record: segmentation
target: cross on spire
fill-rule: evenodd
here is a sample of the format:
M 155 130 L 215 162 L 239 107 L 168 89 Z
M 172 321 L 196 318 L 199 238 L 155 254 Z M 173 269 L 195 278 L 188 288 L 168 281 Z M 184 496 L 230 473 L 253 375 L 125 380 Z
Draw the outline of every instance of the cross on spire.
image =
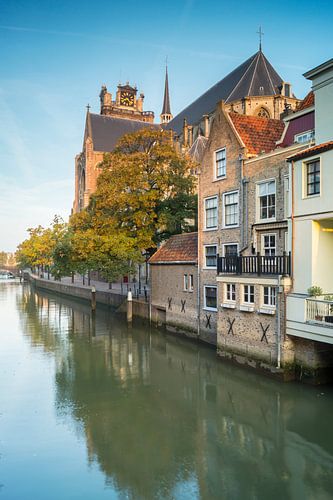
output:
M 259 51 L 263 50 L 262 49 L 262 38 L 264 34 L 264 32 L 262 30 L 261 26 L 259 26 L 259 30 L 256 32 L 259 36 Z
M 86 107 L 87 108 L 87 112 L 90 112 L 90 104 L 88 103 Z

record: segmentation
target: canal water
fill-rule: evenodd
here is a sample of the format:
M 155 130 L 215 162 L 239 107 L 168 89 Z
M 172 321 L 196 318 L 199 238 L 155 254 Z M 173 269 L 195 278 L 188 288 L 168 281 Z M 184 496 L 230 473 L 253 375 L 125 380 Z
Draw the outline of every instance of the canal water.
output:
M 282 384 L 217 360 L 214 350 L 138 323 L 129 328 L 124 320 L 105 308 L 99 309 L 93 318 L 87 304 L 38 291 L 18 283 L 0 283 L 0 499 L 182 499 L 308 499 L 321 500 L 333 498 L 333 387 L 312 388 L 297 384 Z

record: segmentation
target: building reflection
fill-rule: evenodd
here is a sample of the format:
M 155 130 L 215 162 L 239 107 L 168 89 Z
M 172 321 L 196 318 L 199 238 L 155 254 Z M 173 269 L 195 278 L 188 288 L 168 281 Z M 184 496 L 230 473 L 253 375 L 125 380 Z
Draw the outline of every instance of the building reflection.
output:
M 128 328 L 124 320 L 107 309 L 98 309 L 94 317 L 86 304 L 50 295 L 25 287 L 18 300 L 24 331 L 32 346 L 54 356 L 56 361 L 56 401 L 59 418 L 75 419 L 86 439 L 89 461 L 98 463 L 110 485 L 131 498 L 165 498 L 182 497 L 185 490 L 191 486 L 194 498 L 329 498 L 333 489 L 333 433 L 329 430 L 333 406 L 332 389 L 323 395 L 316 389 L 293 384 L 283 385 L 216 360 L 212 350 L 150 328 L 144 323 Z

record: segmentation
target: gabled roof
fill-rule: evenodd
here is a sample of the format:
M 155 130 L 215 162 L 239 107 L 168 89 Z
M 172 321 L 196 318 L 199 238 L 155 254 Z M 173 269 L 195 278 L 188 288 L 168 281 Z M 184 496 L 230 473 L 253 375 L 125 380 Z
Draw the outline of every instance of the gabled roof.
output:
M 312 91 L 310 91 L 303 100 L 300 104 L 297 109 L 297 111 L 303 110 L 310 107 L 314 106 L 314 92 Z
M 208 140 L 209 139 L 201 135 L 199 135 L 192 145 L 188 151 L 188 153 L 194 161 L 200 163 L 203 157 Z
M 240 114 L 230 112 L 229 116 L 235 128 L 242 140 L 250 155 L 256 155 L 262 152 L 268 153 L 276 148 L 276 142 L 280 139 L 284 129 L 284 124 L 282 121 L 278 120 Z
M 126 134 L 135 132 L 143 128 L 155 128 L 159 125 L 141 121 L 96 114 L 91 113 L 87 113 L 85 140 L 88 135 L 92 138 L 95 151 L 108 152 L 112 151 L 121 137 Z
M 149 264 L 164 264 L 181 263 L 196 264 L 198 260 L 198 232 L 193 232 L 191 233 L 187 233 L 171 236 L 155 253 L 149 260 Z
M 295 155 L 288 158 L 288 160 L 296 161 L 302 159 L 331 150 L 333 149 L 333 141 L 330 141 L 323 143 L 309 148 L 302 151 Z
M 274 95 L 279 94 L 283 80 L 265 57 L 261 50 L 248 59 L 207 91 L 201 96 L 188 106 L 169 122 L 168 127 L 178 133 L 181 133 L 184 119 L 191 125 L 197 124 L 201 120 L 203 115 L 212 113 L 215 109 L 217 103 L 222 100 L 227 103 L 241 99 L 247 96 Z

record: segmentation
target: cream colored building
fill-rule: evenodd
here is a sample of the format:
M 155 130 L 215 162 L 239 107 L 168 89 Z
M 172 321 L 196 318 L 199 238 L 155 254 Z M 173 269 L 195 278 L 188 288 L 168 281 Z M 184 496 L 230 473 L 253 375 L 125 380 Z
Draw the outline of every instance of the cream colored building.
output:
M 314 341 L 316 348 L 327 354 L 328 347 L 318 343 L 333 344 L 333 268 L 332 264 L 333 250 L 333 199 L 332 195 L 333 177 L 333 58 L 323 64 L 308 72 L 304 76 L 312 81 L 315 100 L 315 137 L 316 145 L 312 145 L 307 149 L 289 158 L 291 185 L 290 196 L 289 245 L 292 252 L 293 286 L 292 291 L 287 300 L 287 334 Z M 319 287 L 315 293 L 313 287 Z

